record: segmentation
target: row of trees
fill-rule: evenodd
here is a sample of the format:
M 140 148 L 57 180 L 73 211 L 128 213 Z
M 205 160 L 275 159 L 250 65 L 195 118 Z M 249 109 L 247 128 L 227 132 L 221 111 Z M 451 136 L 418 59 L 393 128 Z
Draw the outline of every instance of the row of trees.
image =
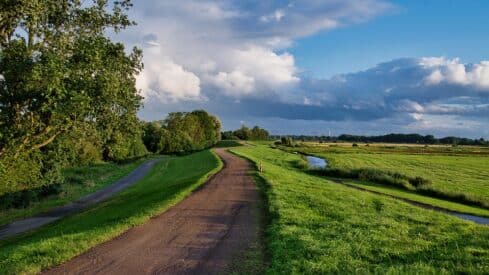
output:
M 288 136 L 295 140 L 306 141 L 333 142 L 340 141 L 366 143 L 372 142 L 395 143 L 422 144 L 447 144 L 470 145 L 489 145 L 489 141 L 485 140 L 482 138 L 478 139 L 474 139 L 455 137 L 450 137 L 436 138 L 432 135 L 406 134 L 391 134 L 375 136 L 370 136 L 352 135 L 344 134 L 339 136 L 318 136 L 296 135 Z M 282 136 L 272 136 L 271 139 L 280 139 Z
M 199 150 L 210 147 L 217 143 L 221 137 L 221 123 L 217 117 L 209 114 L 205 111 L 201 110 L 197 110 L 192 112 L 178 112 L 170 113 L 165 120 L 145 123 L 143 127 L 143 139 L 144 143 L 150 152 L 167 154 L 172 153 L 180 153 Z
M 337 139 L 342 141 L 357 142 L 374 142 L 397 143 L 427 144 L 444 144 L 467 145 L 489 145 L 489 143 L 482 138 L 478 139 L 474 139 L 455 137 L 450 137 L 436 138 L 432 135 L 407 134 L 386 134 L 388 135 L 370 136 L 344 135 L 340 135 Z
M 68 166 L 84 164 L 101 160 L 119 161 L 143 155 L 147 152 L 141 139 L 142 131 L 136 113 L 141 105 L 141 99 L 135 87 L 135 77 L 142 68 L 142 51 L 136 48 L 127 53 L 122 44 L 113 42 L 105 36 L 108 30 L 119 31 L 133 24 L 125 14 L 131 6 L 131 1 L 98 1 L 86 2 L 75 0 L 7 0 L 0 3 L 0 194 L 25 189 L 52 184 L 61 180 L 61 169 Z
M 225 140 L 237 139 L 244 140 L 268 140 L 270 137 L 268 131 L 258 126 L 255 126 L 251 129 L 243 125 L 241 128 L 233 131 L 226 131 L 222 133 L 222 139 Z

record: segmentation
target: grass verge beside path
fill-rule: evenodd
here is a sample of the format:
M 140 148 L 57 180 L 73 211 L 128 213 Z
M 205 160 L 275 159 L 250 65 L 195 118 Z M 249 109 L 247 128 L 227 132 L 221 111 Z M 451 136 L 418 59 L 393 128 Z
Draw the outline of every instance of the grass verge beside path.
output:
M 62 185 L 63 190 L 60 194 L 47 197 L 39 201 L 31 203 L 27 208 L 14 208 L 0 211 L 0 226 L 7 224 L 15 220 L 29 217 L 46 211 L 54 207 L 61 206 L 74 201 L 86 195 L 94 192 L 122 178 L 127 175 L 149 158 L 145 158 L 123 164 L 109 163 L 104 163 L 81 167 L 67 169 L 64 171 L 65 181 Z
M 132 227 L 143 223 L 152 217 L 163 212 L 187 196 L 210 177 L 222 168 L 222 162 L 210 149 L 185 156 L 165 158 L 154 166 L 147 176 L 137 183 L 110 199 L 82 213 L 68 217 L 56 223 L 41 228 L 33 232 L 0 242 L 0 274 L 33 274 L 66 261 L 96 245 L 111 239 Z
M 266 146 L 258 145 L 251 147 L 238 147 L 231 150 L 236 153 L 262 165 L 263 169 L 262 175 L 270 186 L 267 192 L 271 220 L 266 232 L 267 252 L 270 256 L 270 264 L 267 273 L 274 274 L 375 273 L 408 273 L 431 274 L 470 273 L 489 273 L 489 227 L 474 224 L 445 214 L 423 209 L 394 199 L 353 189 L 336 183 L 307 174 L 294 166 L 300 156 L 273 149 Z

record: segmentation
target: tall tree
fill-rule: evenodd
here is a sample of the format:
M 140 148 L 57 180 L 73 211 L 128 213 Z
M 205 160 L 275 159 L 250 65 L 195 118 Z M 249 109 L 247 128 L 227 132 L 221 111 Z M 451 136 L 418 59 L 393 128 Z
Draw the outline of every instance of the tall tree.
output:
M 113 1 L 103 0 L 84 1 L 76 0 L 2 0 L 0 4 L 0 177 L 4 178 L 10 188 L 27 188 L 31 185 L 52 183 L 57 178 L 53 176 L 63 164 L 55 161 L 64 159 L 57 155 L 65 152 L 52 147 L 66 143 L 54 143 L 58 137 L 71 138 L 67 133 L 77 133 L 95 129 L 99 132 L 96 136 L 106 159 L 118 160 L 144 153 L 145 149 L 141 139 L 141 130 L 136 115 L 142 101 L 135 87 L 135 76 L 142 68 L 141 58 L 142 52 L 135 48 L 130 54 L 126 53 L 122 44 L 113 42 L 106 37 L 107 30 L 111 29 L 117 32 L 133 24 L 125 14 L 131 6 L 130 0 Z
M 103 36 L 110 27 L 118 31 L 132 24 L 124 13 L 131 5 L 130 1 L 115 1 L 111 3 L 101 0 L 94 0 L 90 5 L 78 0 L 5 0 L 0 4 L 0 157 L 9 151 L 13 151 L 17 154 L 41 148 L 53 142 L 55 138 L 63 132 L 86 120 L 94 121 L 104 116 L 109 112 L 120 115 L 124 112 L 135 113 L 140 103 L 140 99 L 134 86 L 134 76 L 141 68 L 141 51 L 135 48 L 130 55 L 125 55 L 122 44 L 115 44 Z

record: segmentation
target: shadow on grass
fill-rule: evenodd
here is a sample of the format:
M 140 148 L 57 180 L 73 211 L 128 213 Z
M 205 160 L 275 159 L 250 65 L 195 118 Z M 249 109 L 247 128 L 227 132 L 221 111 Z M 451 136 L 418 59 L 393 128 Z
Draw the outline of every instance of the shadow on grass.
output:
M 221 140 L 213 147 L 216 148 L 222 148 L 231 147 L 235 147 L 244 146 L 239 142 L 241 141 L 235 140 Z

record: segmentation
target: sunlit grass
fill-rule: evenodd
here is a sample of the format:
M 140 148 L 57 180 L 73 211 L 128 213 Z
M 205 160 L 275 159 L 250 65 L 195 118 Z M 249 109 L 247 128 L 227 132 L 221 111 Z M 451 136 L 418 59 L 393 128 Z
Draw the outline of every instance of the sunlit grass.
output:
M 397 172 L 412 177 L 422 177 L 428 179 L 432 182 L 430 188 L 442 192 L 464 194 L 471 198 L 489 203 L 489 156 L 480 152 L 489 152 L 489 147 L 473 147 L 469 146 L 452 148 L 447 146 L 431 147 L 426 148 L 419 146 L 407 146 L 401 147 L 391 146 L 387 149 L 383 146 L 373 146 L 367 147 L 363 145 L 357 148 L 342 146 L 333 147 L 325 146 L 309 146 L 293 148 L 283 148 L 290 151 L 298 151 L 319 156 L 327 159 L 330 167 L 352 169 L 369 168 Z
M 397 200 L 357 190 L 308 174 L 293 165 L 301 156 L 259 145 L 235 148 L 231 150 L 261 164 L 263 168 L 261 175 L 266 179 L 269 185 L 267 192 L 271 221 L 266 233 L 267 238 L 266 243 L 271 258 L 268 273 L 275 274 L 305 273 L 310 274 L 339 273 L 416 273 L 420 274 L 447 273 L 489 273 L 489 227 L 477 225 L 445 214 L 419 208 Z

